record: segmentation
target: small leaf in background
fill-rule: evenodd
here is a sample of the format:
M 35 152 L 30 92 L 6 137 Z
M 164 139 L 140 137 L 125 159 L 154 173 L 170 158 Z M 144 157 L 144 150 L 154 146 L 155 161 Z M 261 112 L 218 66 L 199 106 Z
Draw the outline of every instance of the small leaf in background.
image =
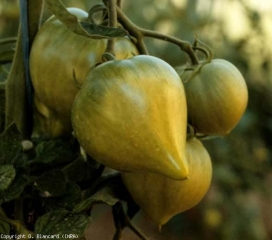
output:
M 48 172 L 43 173 L 37 180 L 35 183 L 35 187 L 36 186 L 38 190 L 47 195 L 47 194 L 50 196 L 60 196 L 65 193 L 64 192 L 66 188 L 67 180 L 65 174 L 60 170 L 56 169 Z
M 3 234 L 9 234 L 10 232 L 10 228 L 9 224 L 5 222 L 2 220 L 1 219 L 1 215 L 0 218 L 0 233 Z
M 35 226 L 35 233 L 37 234 L 50 235 L 55 234 L 59 234 L 60 238 L 57 239 L 68 239 L 66 238 L 62 238 L 64 233 L 65 234 L 71 234 L 78 235 L 74 238 L 78 238 L 84 235 L 86 230 L 90 223 L 91 219 L 87 215 L 81 214 L 75 214 L 69 212 L 69 211 L 63 210 L 59 210 L 61 211 L 53 211 L 45 214 L 39 218 L 38 219 Z
M 18 172 L 15 178 L 11 184 L 6 190 L 2 191 L 0 191 L 0 204 L 4 202 L 7 202 L 16 198 L 20 196 L 20 195 L 23 191 L 25 187 L 28 183 L 27 179 L 21 174 L 19 173 Z
M 77 17 L 69 12 L 62 3 L 61 1 L 57 0 L 46 0 L 49 9 L 56 17 L 59 20 L 69 29 L 73 32 L 80 35 L 91 38 L 96 39 L 98 39 L 127 36 L 127 31 L 123 29 L 119 28 L 114 28 L 99 26 L 97 25 L 84 22 L 79 23 Z
M 14 51 L 16 44 L 16 38 L 3 38 L 5 39 L 0 39 L 0 64 L 4 64 L 12 62 L 14 56 L 15 50 Z
M 37 153 L 37 157 L 34 159 L 30 161 L 28 161 L 28 164 L 31 165 L 31 170 L 34 171 L 39 170 L 43 171 L 45 167 L 47 168 L 51 166 L 56 166 L 60 164 L 68 163 L 72 161 L 77 157 L 77 153 L 74 148 L 74 147 L 71 142 L 62 140 L 63 139 L 55 139 L 48 141 L 44 141 L 38 144 L 36 148 Z
M 0 58 L 0 64 L 4 64 L 11 63 L 13 60 L 14 55 L 14 51 L 13 49 L 9 49 L 11 50 L 1 51 Z
M 5 234 L 9 234 L 10 232 L 10 225 L 5 221 L 4 221 L 6 218 L 6 214 L 4 210 L 0 207 L 0 233 Z
M 3 191 L 7 189 L 11 184 L 15 177 L 16 173 L 15 169 L 14 169 L 13 165 L 0 165 L 0 191 Z
M 85 199 L 74 207 L 73 211 L 77 213 L 88 210 L 95 204 L 99 203 L 103 203 L 112 206 L 118 202 L 119 200 L 113 190 L 109 187 L 105 186 L 94 194 L 94 195 L 86 199 Z
M 101 36 L 101 38 L 110 38 L 123 37 L 128 35 L 128 33 L 125 29 L 121 28 L 115 28 L 99 25 L 91 24 L 87 22 L 80 22 L 80 25 L 91 35 L 93 34 Z
M 93 167 L 89 164 L 87 160 L 86 160 L 81 156 L 74 161 L 68 165 L 63 168 L 63 171 L 66 175 L 69 180 L 74 182 L 79 183 L 85 181 L 92 180 L 95 176 L 96 171 L 97 173 L 97 169 Z
M 49 198 L 44 199 L 44 205 L 48 208 L 46 209 L 55 210 L 60 210 L 60 208 L 64 208 L 68 210 L 72 210 L 74 206 L 82 200 L 82 196 L 81 191 L 78 185 L 72 182 L 68 182 L 66 186 L 66 187 L 65 191 L 63 195 L 59 197 Z
M 0 136 L 0 164 L 13 164 L 20 160 L 22 155 L 22 148 L 21 144 L 22 140 L 21 135 L 16 125 L 17 124 L 11 124 Z

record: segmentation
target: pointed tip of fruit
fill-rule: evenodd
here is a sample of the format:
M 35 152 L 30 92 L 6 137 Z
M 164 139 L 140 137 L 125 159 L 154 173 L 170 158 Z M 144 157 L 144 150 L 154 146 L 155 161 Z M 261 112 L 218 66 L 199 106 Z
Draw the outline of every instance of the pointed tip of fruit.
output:
M 169 165 L 168 166 L 168 170 L 165 175 L 170 178 L 174 180 L 184 180 L 188 178 L 189 174 L 189 168 L 188 164 L 187 159 L 185 156 L 181 158 L 173 158 L 170 154 L 168 157 L 168 161 Z

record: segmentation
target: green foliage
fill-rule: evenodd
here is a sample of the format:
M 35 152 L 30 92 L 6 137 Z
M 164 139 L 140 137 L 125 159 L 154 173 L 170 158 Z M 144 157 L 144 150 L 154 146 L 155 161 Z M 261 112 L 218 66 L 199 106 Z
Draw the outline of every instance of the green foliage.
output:
M 80 203 L 82 200 L 82 191 L 78 185 L 73 182 L 67 182 L 66 187 L 62 194 L 60 196 L 56 197 L 48 197 L 43 199 L 44 204 L 48 210 L 52 211 L 55 210 L 66 209 L 70 211 L 72 211 L 76 204 Z
M 9 234 L 10 232 L 10 228 L 9 224 L 5 222 L 0 219 L 0 233 L 5 234 Z
M 53 196 L 61 196 L 64 192 L 65 191 L 67 182 L 66 177 L 62 171 L 57 169 L 54 169 L 54 170 L 47 172 L 45 172 L 36 180 L 35 185 L 39 191 L 41 191 L 46 197 Z
M 11 165 L 15 164 L 20 164 L 20 161 L 22 157 L 22 148 L 21 144 L 22 140 L 19 130 L 14 123 L 7 128 L 5 132 L 3 132 L 0 136 L 0 164 L 11 164 Z
M 35 232 L 36 234 L 47 235 L 59 234 L 61 237 L 58 239 L 67 239 L 64 234 L 69 234 L 73 233 L 75 236 L 75 238 L 81 237 L 84 233 L 90 222 L 90 218 L 86 215 L 82 214 L 75 214 L 65 210 L 57 210 L 59 211 L 55 211 L 49 212 L 40 217 L 37 221 L 35 227 Z
M 106 187 L 104 188 L 103 188 L 90 197 L 85 199 L 78 204 L 74 207 L 73 211 L 77 213 L 87 210 L 91 209 L 93 205 L 99 203 L 103 203 L 112 206 L 116 204 L 119 200 L 118 198 L 114 197 L 115 194 L 111 188 L 107 187 Z
M 0 192 L 0 204 L 6 202 L 10 201 L 19 197 L 23 193 L 24 189 L 28 182 L 27 180 L 22 173 L 17 173 L 15 178 L 12 182 L 10 186 L 5 190 Z
M 23 233 L 28 230 L 22 227 L 27 220 L 28 210 L 37 212 L 36 220 L 30 223 L 36 234 L 73 234 L 78 237 L 83 236 L 91 221 L 91 209 L 95 204 L 102 203 L 113 206 L 125 197 L 124 185 L 120 184 L 120 179 L 119 175 L 107 176 L 95 181 L 100 175 L 97 175 L 98 168 L 93 164 L 93 160 L 84 159 L 81 155 L 79 146 L 76 141 L 72 136 L 65 139 L 43 140 L 38 140 L 30 152 L 24 152 L 22 148 L 22 139 L 16 125 L 12 124 L 1 134 L 0 139 L 0 203 L 3 207 L 0 218 L 0 232 L 8 234 L 14 227 L 12 218 L 13 212 L 16 208 L 16 216 L 22 215 L 22 220 L 16 228 L 18 233 Z M 6 204 L 10 204 L 14 206 L 14 210 L 10 212 L 10 208 L 5 208 Z M 17 204 L 23 200 L 23 205 Z M 59 239 L 65 239 L 65 236 Z M 82 182 L 86 183 L 81 186 Z
M 128 34 L 127 33 L 124 29 L 120 28 L 112 28 L 98 25 L 89 23 L 87 22 L 79 22 L 76 16 L 70 14 L 61 2 L 62 1 L 56 0 L 46 0 L 46 2 L 49 8 L 54 15 L 68 28 L 75 33 L 83 36 L 96 39 L 111 38 L 126 36 Z
M 16 172 L 13 166 L 14 165 L 1 165 L 0 168 L 0 191 L 6 190 L 10 185 L 11 184 L 15 177 Z

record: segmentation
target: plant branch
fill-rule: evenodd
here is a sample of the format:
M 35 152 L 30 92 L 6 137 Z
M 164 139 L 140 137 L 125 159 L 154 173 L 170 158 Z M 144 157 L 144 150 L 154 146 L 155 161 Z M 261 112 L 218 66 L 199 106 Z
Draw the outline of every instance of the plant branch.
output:
M 122 6 L 122 0 L 117 0 L 117 5 L 121 10 Z
M 145 45 L 143 40 L 144 36 L 139 27 L 134 24 L 122 11 L 118 6 L 117 8 L 117 14 L 119 22 L 120 22 L 129 33 L 129 34 L 135 38 L 135 44 L 138 49 L 139 53 L 142 54 L 148 55 L 148 51 Z
M 26 18 L 29 13 L 27 26 L 22 22 L 21 23 L 19 29 L 15 55 L 9 75 L 6 84 L 6 119 L 5 123 L 8 127 L 10 124 L 15 122 L 20 131 L 22 135 L 23 139 L 29 139 L 31 135 L 32 127 L 32 114 L 31 95 L 31 82 L 27 79 L 29 74 L 28 71 L 28 56 L 24 53 L 28 52 L 35 35 L 38 30 L 40 23 L 40 19 L 43 5 L 43 1 L 30 0 L 23 2 L 22 0 L 23 9 L 21 9 L 22 13 L 22 17 Z M 27 27 L 28 28 L 28 36 L 25 42 L 25 33 L 24 29 Z M 28 45 L 27 49 L 24 49 L 23 42 L 24 42 Z
M 109 24 L 108 26 L 114 28 L 116 28 L 118 23 L 117 24 L 117 19 L 116 0 L 108 0 L 107 5 L 108 12 Z M 115 38 L 110 38 L 107 43 L 107 47 L 105 52 L 107 52 L 115 56 L 115 52 L 114 47 L 116 40 Z
M 88 12 L 88 19 L 90 23 L 96 24 L 96 22 L 93 15 L 98 12 L 101 11 L 107 10 L 106 9 L 106 7 L 101 3 L 94 5 Z
M 14 227 L 16 231 L 16 233 L 23 234 L 27 237 L 25 239 L 33 239 L 34 237 L 34 236 L 33 232 L 30 231 L 23 226 L 20 222 L 21 221 L 11 219 L 7 217 L 2 214 L 0 214 L 0 220 L 2 220 L 2 221 L 7 223 Z M 30 238 L 29 237 L 30 235 Z
M 145 37 L 150 37 L 158 39 L 172 43 L 178 46 L 183 51 L 187 53 L 193 65 L 197 65 L 198 64 L 198 60 L 196 55 L 190 43 L 168 35 L 142 28 L 141 28 L 136 25 L 123 13 L 121 9 L 117 7 L 118 20 L 120 21 L 120 22 L 129 33 L 131 35 L 136 38 L 138 46 L 139 44 L 143 45 L 143 40 L 141 40 Z M 145 52 L 145 50 L 143 49 L 139 49 L 140 53 Z
M 17 39 L 17 37 L 7 37 L 9 38 L 0 39 L 0 45 L 5 44 L 9 44 L 16 43 Z
M 113 213 L 114 222 L 116 229 L 113 240 L 117 240 L 121 239 L 122 234 L 122 230 L 126 227 L 129 227 L 140 239 L 144 240 L 148 240 L 132 223 L 128 216 L 126 214 L 121 203 L 119 202 L 117 202 L 113 207 L 112 209 Z

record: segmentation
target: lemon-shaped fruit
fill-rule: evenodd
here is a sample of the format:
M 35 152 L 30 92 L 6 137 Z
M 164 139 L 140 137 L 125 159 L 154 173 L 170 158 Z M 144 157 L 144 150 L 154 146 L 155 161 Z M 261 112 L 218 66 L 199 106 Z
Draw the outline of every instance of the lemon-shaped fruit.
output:
M 158 58 L 150 56 L 140 55 L 129 59 L 110 61 L 102 64 L 91 71 L 75 99 L 72 109 L 72 122 L 75 135 L 87 153 L 98 161 L 113 169 L 124 171 L 145 171 L 157 173 L 176 179 L 184 179 L 188 174 L 188 168 L 185 153 L 187 115 L 186 100 L 183 85 L 174 69 L 169 64 Z
M 209 189 L 212 177 L 212 166 L 210 157 L 207 151 L 200 141 L 195 138 L 191 138 L 186 145 L 186 154 L 189 165 L 189 172 L 188 179 L 180 181 L 178 181 L 156 174 L 138 172 L 140 173 L 121 173 L 123 181 L 132 197 L 150 220 L 154 223 L 160 226 L 168 222 L 172 217 L 193 207 L 199 203 L 205 195 Z

